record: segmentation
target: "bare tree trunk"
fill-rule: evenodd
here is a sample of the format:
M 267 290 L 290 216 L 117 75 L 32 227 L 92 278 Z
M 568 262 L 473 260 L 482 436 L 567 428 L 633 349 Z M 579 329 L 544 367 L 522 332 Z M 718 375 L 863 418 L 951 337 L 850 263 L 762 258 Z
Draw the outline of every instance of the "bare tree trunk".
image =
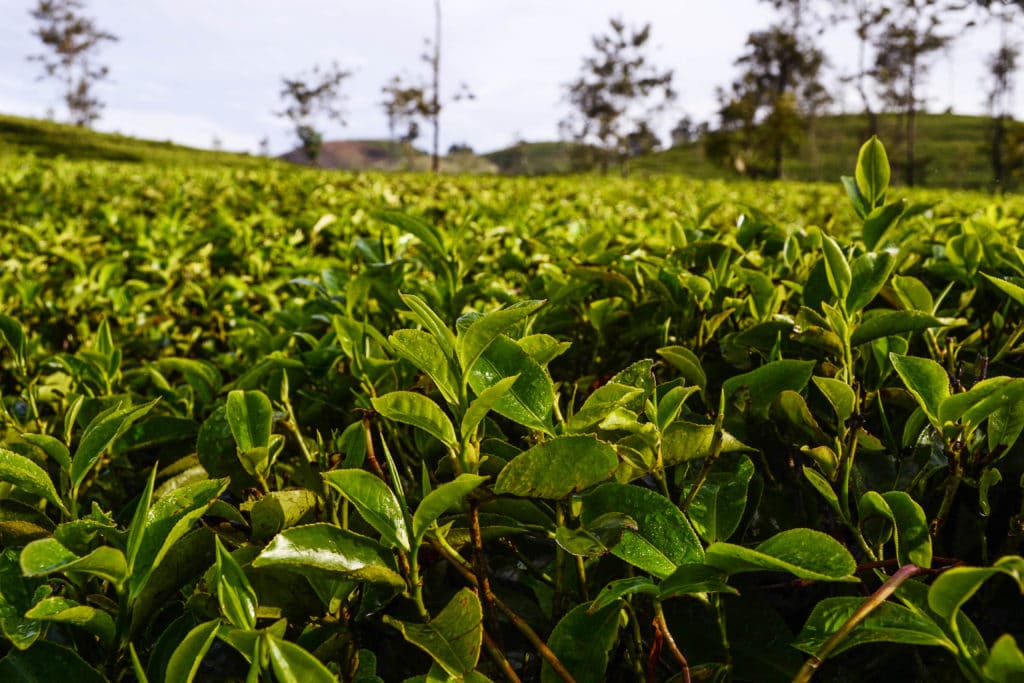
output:
M 431 168 L 435 174 L 439 172 L 440 168 L 439 152 L 440 104 L 439 90 L 441 49 L 440 45 L 441 37 L 441 9 L 440 0 L 435 0 L 435 23 L 434 56 L 432 61 L 433 75 L 432 112 L 433 138 Z
M 910 70 L 910 77 L 908 83 L 908 107 L 906 125 L 906 158 L 907 168 L 906 173 L 907 185 L 912 188 L 915 184 L 916 166 L 915 144 L 916 140 L 916 109 L 915 76 L 917 66 L 916 59 L 911 61 Z

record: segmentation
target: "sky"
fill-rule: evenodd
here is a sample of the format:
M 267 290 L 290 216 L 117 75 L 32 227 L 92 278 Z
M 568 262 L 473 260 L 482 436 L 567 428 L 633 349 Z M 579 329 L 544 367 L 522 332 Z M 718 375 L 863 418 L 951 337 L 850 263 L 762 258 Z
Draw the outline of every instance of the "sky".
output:
M 281 110 L 281 78 L 334 62 L 354 74 L 344 82 L 346 125 L 324 123 L 325 139 L 388 137 L 387 122 L 380 106 L 381 87 L 397 73 L 416 81 L 427 72 L 420 60 L 425 38 L 433 34 L 433 1 L 423 0 L 89 0 L 86 10 L 99 27 L 120 36 L 118 43 L 104 43 L 97 59 L 110 68 L 110 78 L 96 88 L 106 107 L 95 129 L 208 148 L 218 141 L 225 149 L 256 152 L 265 137 L 275 155 L 296 146 L 289 123 L 274 113 Z M 443 0 L 441 90 L 453 94 L 462 81 L 468 84 L 477 99 L 449 104 L 442 112 L 441 144 L 466 143 L 478 151 L 491 151 L 524 139 L 531 141 L 558 139 L 558 121 L 569 113 L 563 87 L 577 75 L 593 34 L 605 31 L 611 16 L 635 25 L 652 22 L 649 58 L 657 67 L 673 69 L 678 99 L 656 125 L 664 133 L 685 113 L 697 120 L 714 120 L 716 87 L 727 85 L 738 73 L 734 64 L 750 31 L 766 28 L 775 17 L 770 3 L 744 0 Z M 43 46 L 32 34 L 35 24 L 29 13 L 35 0 L 0 0 L 0 112 L 67 120 L 58 83 L 39 79 L 40 65 L 26 61 Z M 928 110 L 982 113 L 985 107 L 985 57 L 997 46 L 998 29 L 983 25 L 962 33 L 953 48 L 936 60 L 927 83 Z M 855 66 L 856 44 L 848 27 L 835 27 L 821 38 L 832 65 L 826 79 L 834 88 L 837 112 L 859 110 L 854 91 L 837 86 L 838 74 Z M 1024 117 L 1024 97 L 1017 95 L 1012 107 L 1018 118 Z

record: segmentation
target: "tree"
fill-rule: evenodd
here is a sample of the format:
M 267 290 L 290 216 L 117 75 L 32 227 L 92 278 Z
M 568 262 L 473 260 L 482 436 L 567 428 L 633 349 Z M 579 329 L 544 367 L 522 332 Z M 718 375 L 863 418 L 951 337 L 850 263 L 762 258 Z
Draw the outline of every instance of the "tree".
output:
M 63 84 L 64 98 L 72 122 L 79 127 L 87 127 L 97 120 L 104 105 L 94 93 L 93 87 L 109 75 L 108 67 L 95 64 L 93 60 L 95 53 L 104 41 L 116 42 L 118 38 L 113 34 L 98 28 L 92 19 L 81 15 L 86 4 L 81 0 L 40 0 L 30 14 L 39 23 L 33 34 L 47 47 L 47 52 L 30 56 L 29 60 L 41 63 L 46 77 L 55 78 Z
M 328 69 L 322 71 L 319 66 L 314 66 L 310 74 L 282 78 L 283 87 L 280 94 L 287 107 L 276 115 L 286 118 L 293 124 L 302 149 L 313 165 L 317 164 L 322 146 L 323 136 L 316 126 L 316 118 L 321 115 L 345 125 L 344 114 L 341 105 L 342 99 L 341 86 L 343 81 L 352 74 L 347 71 L 342 71 L 336 63 Z
M 905 181 L 910 187 L 915 184 L 918 161 L 916 157 L 916 115 L 926 102 L 921 95 L 933 57 L 952 43 L 955 34 L 942 30 L 948 16 L 964 7 L 939 0 L 902 0 L 893 4 L 873 42 L 876 51 L 873 75 L 879 89 L 879 95 L 886 106 L 900 112 L 903 118 L 905 142 Z
M 992 120 L 990 152 L 993 174 L 993 187 L 1000 191 L 1010 185 L 1010 175 L 1022 162 L 1019 156 L 1009 151 L 1019 143 L 1019 132 L 1011 130 L 1012 114 L 1011 109 L 1016 73 L 1019 67 L 1020 47 L 1011 40 L 1009 31 L 1016 11 L 1014 3 L 1005 1 L 985 3 L 993 19 L 999 22 L 1000 34 L 1000 46 L 988 57 L 987 64 L 991 80 L 987 100 L 988 109 Z M 1019 4 L 1019 8 L 1024 11 L 1024 4 Z
M 440 83 L 441 59 L 441 9 L 440 0 L 434 0 L 435 30 L 433 39 L 425 39 L 425 51 L 420 58 L 429 68 L 429 78 L 413 84 L 408 83 L 400 76 L 394 76 L 390 82 L 381 89 L 385 97 L 381 104 L 388 119 L 389 130 L 394 141 L 396 128 L 404 128 L 407 132 L 398 140 L 409 144 L 419 136 L 419 121 L 427 123 L 432 129 L 431 169 L 436 174 L 440 169 L 440 142 L 441 114 L 446 104 L 441 94 Z M 475 95 L 464 81 L 447 103 L 476 99 Z
M 595 54 L 584 58 L 580 77 L 565 86 L 572 113 L 559 124 L 563 132 L 582 145 L 579 149 L 596 150 L 597 160 L 604 172 L 612 160 L 619 164 L 623 175 L 628 175 L 630 156 L 648 150 L 657 139 L 651 130 L 650 119 L 676 97 L 672 87 L 673 71 L 662 71 L 650 64 L 645 52 L 651 33 L 651 24 L 646 24 L 641 28 L 627 27 L 622 20 L 613 18 L 609 21 L 611 30 L 608 34 L 591 36 Z
M 765 30 L 752 32 L 746 42 L 746 52 L 735 61 L 744 70 L 729 90 L 718 90 L 720 128 L 708 137 L 706 149 L 710 157 L 729 161 L 739 172 L 782 178 L 785 156 L 796 152 L 811 122 L 831 100 L 820 80 L 820 74 L 825 63 L 824 53 L 814 44 L 806 0 L 773 0 L 773 4 L 783 13 L 782 20 Z
M 868 48 L 873 43 L 878 30 L 892 9 L 887 4 L 876 0 L 832 0 L 837 10 L 834 20 L 841 22 L 852 22 L 858 44 L 857 69 L 852 73 L 845 74 L 840 78 L 845 82 L 853 82 L 861 100 L 864 112 L 868 120 L 868 129 L 866 138 L 878 134 L 878 115 L 873 107 L 867 84 L 874 72 L 868 61 Z

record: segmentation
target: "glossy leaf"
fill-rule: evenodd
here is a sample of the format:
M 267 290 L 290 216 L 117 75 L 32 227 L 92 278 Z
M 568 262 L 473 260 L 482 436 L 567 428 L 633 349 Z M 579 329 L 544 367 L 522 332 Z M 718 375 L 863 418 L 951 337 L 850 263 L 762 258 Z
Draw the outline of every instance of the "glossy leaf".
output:
M 620 623 L 619 617 L 620 603 L 616 601 L 592 612 L 587 602 L 576 606 L 561 619 L 552 631 L 547 644 L 577 683 L 599 683 L 604 680 L 611 650 L 617 640 Z M 556 683 L 563 680 L 545 661 L 541 666 L 541 683 Z
M 450 419 L 433 400 L 421 394 L 407 391 L 394 391 L 372 400 L 373 408 L 386 418 L 414 426 L 423 430 L 449 447 L 455 447 L 457 441 L 454 429 Z
M 1016 683 L 1024 678 L 1024 655 L 1017 645 L 1013 636 L 1009 634 L 1004 634 L 994 644 L 988 658 L 983 665 L 982 670 L 987 680 L 993 683 Z
M 815 376 L 813 382 L 829 401 L 837 415 L 839 421 L 844 422 L 852 415 L 856 404 L 856 395 L 847 383 L 831 378 Z
M 950 396 L 949 380 L 946 371 L 937 363 L 931 359 L 900 355 L 890 352 L 889 357 L 894 368 L 929 419 L 935 425 L 941 424 L 939 420 L 939 408 L 942 402 Z
M 0 680 L 22 683 L 52 683 L 56 681 L 74 681 L 74 683 L 107 683 L 106 679 L 86 662 L 78 653 L 64 646 L 41 640 L 31 648 L 23 651 L 15 650 L 7 654 L 0 662 Z
M 73 625 L 95 635 L 107 646 L 113 643 L 115 635 L 115 624 L 111 615 L 106 612 L 91 606 L 83 605 L 63 597 L 51 597 L 40 601 L 24 614 L 26 618 Z
M 635 566 L 660 578 L 669 577 L 680 565 L 703 562 L 704 552 L 699 540 L 685 516 L 673 503 L 655 492 L 638 486 L 614 483 L 607 483 L 584 495 L 581 519 L 586 526 L 602 515 L 617 512 L 632 518 L 637 523 L 637 531 L 625 530 L 621 541 L 611 549 L 612 554 Z
M 853 331 L 850 339 L 851 345 L 856 347 L 879 338 L 934 328 L 963 326 L 967 322 L 962 319 L 940 318 L 918 311 L 869 311 L 870 316 L 866 315 L 864 319 Z
M 124 555 L 120 550 L 107 546 L 102 546 L 81 557 L 70 551 L 54 538 L 46 538 L 31 542 L 22 549 L 19 560 L 22 571 L 25 576 L 42 576 L 58 573 L 76 572 L 94 575 L 110 581 L 117 585 L 121 584 L 128 578 L 128 566 Z
M 500 336 L 512 326 L 524 320 L 546 303 L 538 300 L 520 301 L 504 309 L 487 313 L 476 318 L 456 339 L 456 353 L 464 372 L 469 372 L 487 348 Z
M 846 300 L 849 294 L 852 280 L 851 268 L 841 249 L 834 239 L 822 233 L 821 237 L 826 273 L 829 286 L 834 296 L 841 301 Z
M 432 524 L 443 514 L 453 508 L 460 506 L 468 495 L 486 481 L 487 477 L 470 474 L 460 474 L 455 480 L 441 484 L 423 498 L 417 507 L 413 515 L 413 536 L 418 544 Z
M 226 417 L 239 451 L 243 453 L 259 448 L 269 447 L 272 430 L 273 410 L 270 400 L 265 394 L 259 391 L 250 391 L 234 390 L 229 393 L 226 404 Z
M 1024 558 L 1014 555 L 1000 557 L 991 567 L 954 567 L 942 573 L 935 579 L 928 592 L 928 605 L 940 617 L 950 622 L 956 617 L 962 605 L 973 596 L 985 581 L 992 577 L 1000 574 L 1008 576 L 1017 583 L 1020 590 L 1024 594 Z
M 323 523 L 294 527 L 281 532 L 270 542 L 252 563 L 254 567 L 276 567 L 314 576 L 328 574 L 336 578 L 387 584 L 401 588 L 405 588 L 405 582 L 395 570 L 393 556 L 382 546 L 370 538 Z
M 218 600 L 221 612 L 230 623 L 241 629 L 254 630 L 256 623 L 257 595 L 239 564 L 224 547 L 219 537 L 215 537 L 216 557 L 215 568 Z
M 475 592 L 463 587 L 449 602 L 445 607 L 426 624 L 401 621 L 388 616 L 384 617 L 385 622 L 397 629 L 406 640 L 425 652 L 451 676 L 463 676 L 476 668 L 483 638 L 482 606 Z
M 143 405 L 117 407 L 96 416 L 84 430 L 72 460 L 69 472 L 73 489 L 77 490 L 81 485 L 101 456 L 116 440 L 126 432 L 133 422 L 149 412 L 158 401 L 156 399 Z
M 588 612 L 593 613 L 613 604 L 623 597 L 637 594 L 655 596 L 659 595 L 659 586 L 647 577 L 632 577 L 614 580 L 605 585 L 588 607 Z
M 657 353 L 678 370 L 684 379 L 688 382 L 699 387 L 702 393 L 706 390 L 707 378 L 699 359 L 693 351 L 685 347 L 679 346 L 669 346 L 657 349 Z
M 748 392 L 752 414 L 767 419 L 769 409 L 776 396 L 786 390 L 800 392 L 810 379 L 815 364 L 814 361 L 778 360 L 767 364 L 753 371 L 731 377 L 723 384 L 722 389 L 727 401 L 742 389 Z
M 674 597 L 710 592 L 734 594 L 739 594 L 737 590 L 727 584 L 727 574 L 721 569 L 704 564 L 688 564 L 681 566 L 659 584 L 659 599 L 663 600 Z
M 178 645 L 168 661 L 165 682 L 170 683 L 190 683 L 195 679 L 203 659 L 211 647 L 216 636 L 220 625 L 219 620 L 210 620 L 194 627 Z
M 883 202 L 890 180 L 890 170 L 889 163 L 885 148 L 877 136 L 873 136 L 863 144 L 858 154 L 855 175 L 857 186 L 869 206 L 874 207 Z
M 421 324 L 436 340 L 447 358 L 455 360 L 455 336 L 448 327 L 423 299 L 415 295 L 406 293 L 399 293 L 401 300 L 409 307 Z
M 497 402 L 504 398 L 511 388 L 521 376 L 517 374 L 500 380 L 482 391 L 470 404 L 465 413 L 460 426 L 460 435 L 463 440 L 469 439 L 479 425 L 493 408 Z
M 9 483 L 25 492 L 42 498 L 53 504 L 59 509 L 66 513 L 67 511 L 46 471 L 24 456 L 5 449 L 0 448 L 0 481 Z
M 883 243 L 883 239 L 888 231 L 903 215 L 907 208 L 906 200 L 901 199 L 871 210 L 863 219 L 862 239 L 867 249 L 874 249 Z
M 550 379 L 544 369 L 533 360 L 513 341 L 505 337 L 497 337 L 474 365 L 468 376 L 469 384 L 478 397 L 487 389 L 510 377 L 519 376 L 507 393 L 493 404 L 492 409 L 499 414 L 529 428 L 548 433 L 552 432 L 550 424 L 554 400 L 554 390 Z
M 449 404 L 457 405 L 459 401 L 458 380 L 452 369 L 451 361 L 435 337 L 423 330 L 401 329 L 391 334 L 388 339 L 393 349 L 403 358 L 428 375 Z
M 612 446 L 591 436 L 559 436 L 542 442 L 513 458 L 500 473 L 494 487 L 495 493 L 550 499 L 561 499 L 572 493 L 582 491 L 609 478 L 618 466 L 618 456 Z
M 852 314 L 861 310 L 871 302 L 887 282 L 896 264 L 896 257 L 894 253 L 887 251 L 866 253 L 856 258 L 851 264 L 851 281 L 850 290 L 846 300 L 847 311 Z
M 688 508 L 689 517 L 696 531 L 707 543 L 728 539 L 737 529 L 745 511 L 747 503 L 747 494 L 749 483 L 754 473 L 754 465 L 748 457 L 742 454 L 723 456 L 716 462 Z
M 893 602 L 886 601 L 874 608 L 838 645 L 832 652 L 831 656 L 837 655 L 851 648 L 868 643 L 895 643 L 918 646 L 939 646 L 956 653 L 956 647 L 937 624 L 925 615 Z M 792 646 L 812 655 L 848 621 L 854 613 L 864 602 L 864 598 L 848 597 L 833 597 L 824 599 L 816 604 Z
M 280 683 L 334 683 L 337 679 L 326 667 L 323 663 L 301 646 L 266 632 L 264 639 L 275 679 Z
M 754 548 L 724 543 L 713 543 L 706 551 L 705 563 L 720 568 L 730 574 L 754 571 L 776 571 L 787 572 L 799 578 L 823 581 L 858 581 L 853 575 L 857 563 L 844 546 L 827 534 L 806 528 L 795 528 L 778 533 Z
M 344 469 L 328 472 L 323 475 L 325 481 L 339 492 L 351 503 L 370 526 L 376 530 L 388 544 L 408 552 L 410 548 L 409 536 L 403 512 L 396 495 L 381 479 L 366 471 L 353 469 Z
M 603 420 L 615 409 L 626 404 L 632 400 L 643 394 L 643 389 L 610 382 L 594 390 L 581 407 L 569 420 L 566 427 L 568 432 L 585 432 L 590 430 Z
M 200 482 L 176 489 L 153 504 L 146 514 L 143 534 L 140 540 L 129 582 L 131 597 L 139 595 L 153 571 L 180 540 L 205 513 L 221 493 L 226 490 L 228 483 L 226 479 Z
M 22 438 L 27 442 L 32 444 L 44 452 L 51 459 L 59 464 L 62 470 L 67 471 L 70 469 L 71 460 L 70 451 L 64 443 L 57 439 L 51 436 L 42 434 L 22 434 Z

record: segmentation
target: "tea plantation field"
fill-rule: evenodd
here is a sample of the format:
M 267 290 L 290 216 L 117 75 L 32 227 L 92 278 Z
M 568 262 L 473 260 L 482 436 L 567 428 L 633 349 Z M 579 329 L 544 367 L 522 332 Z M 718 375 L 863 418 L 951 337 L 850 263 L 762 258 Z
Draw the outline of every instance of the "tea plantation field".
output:
M 868 142 L 842 184 L 820 185 L 699 182 L 676 177 L 515 179 L 324 173 L 284 168 L 167 167 L 6 157 L 0 163 L 0 681 L 580 681 L 1019 681 L 1024 674 L 1024 508 L 1024 198 L 889 189 L 889 165 L 880 142 Z

